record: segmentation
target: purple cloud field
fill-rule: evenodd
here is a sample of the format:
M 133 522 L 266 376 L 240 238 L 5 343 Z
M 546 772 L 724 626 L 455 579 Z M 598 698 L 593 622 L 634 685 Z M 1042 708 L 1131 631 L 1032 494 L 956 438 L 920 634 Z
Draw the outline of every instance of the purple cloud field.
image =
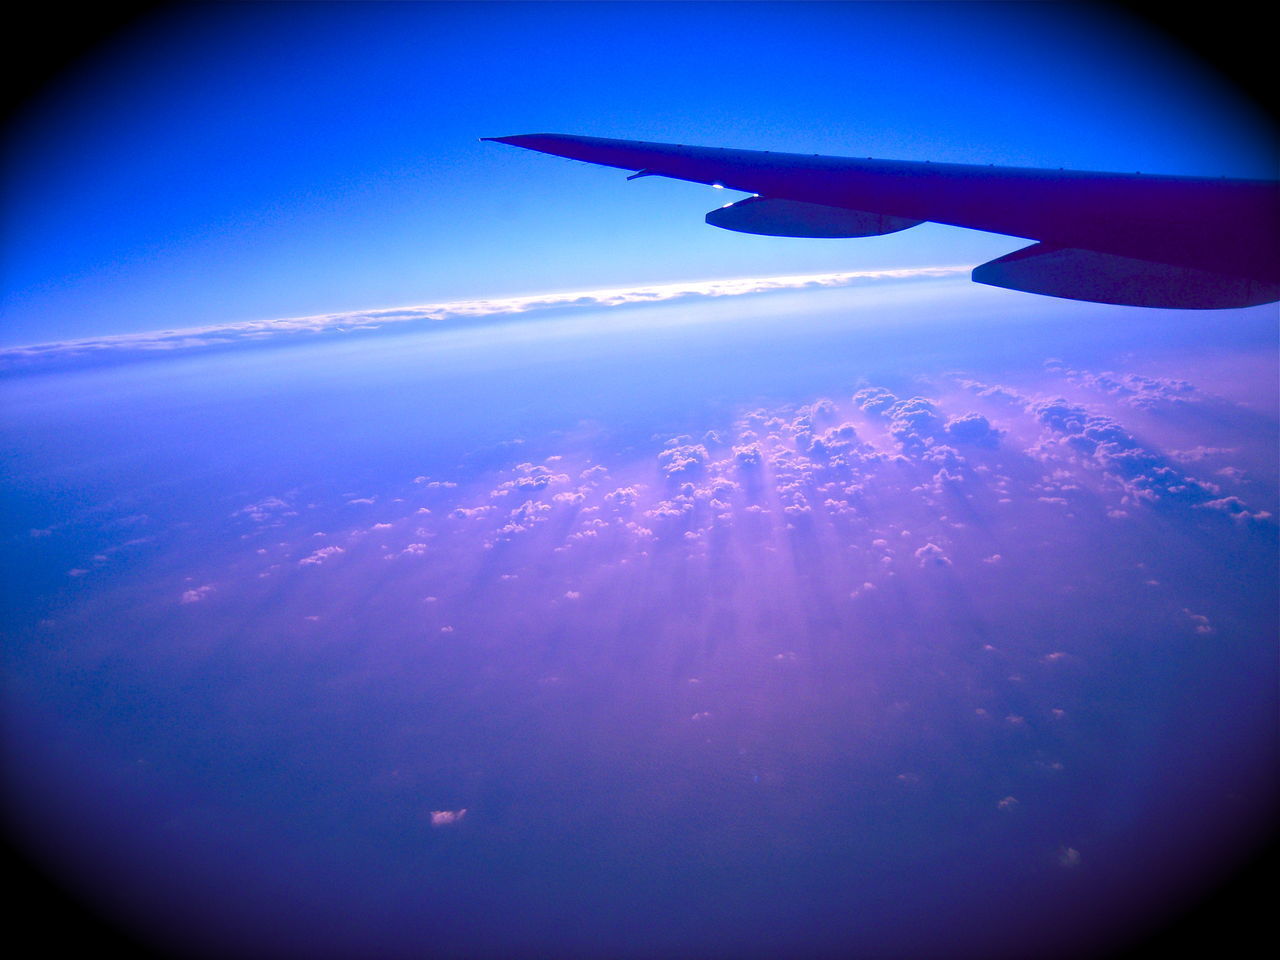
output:
M 967 345 L 954 320 L 866 326 L 853 314 L 792 317 L 784 344 L 765 298 L 758 313 L 720 306 L 665 328 L 651 306 L 606 333 L 577 318 L 530 330 L 504 360 L 489 355 L 506 328 L 475 330 L 452 348 L 440 335 L 270 355 L 257 367 L 240 355 L 10 379 L 6 390 L 30 420 L 6 424 L 19 466 L 11 540 L 29 560 L 11 573 L 26 597 L 11 617 L 9 772 L 32 836 L 77 894 L 145 940 L 213 955 L 250 944 L 266 956 L 412 956 L 428 941 L 440 955 L 900 955 L 1082 955 L 1144 937 L 1227 881 L 1260 845 L 1274 788 L 1277 454 L 1266 318 L 1245 314 L 1233 336 L 1193 355 L 1194 321 L 1081 326 L 1079 306 L 986 331 L 1005 351 Z M 470 398 L 476 363 L 512 398 L 507 408 Z M 1085 363 L 1047 353 L 1074 327 Z M 1143 354 L 1133 348 L 1160 328 L 1168 342 Z M 93 405 L 108 384 L 117 403 Z

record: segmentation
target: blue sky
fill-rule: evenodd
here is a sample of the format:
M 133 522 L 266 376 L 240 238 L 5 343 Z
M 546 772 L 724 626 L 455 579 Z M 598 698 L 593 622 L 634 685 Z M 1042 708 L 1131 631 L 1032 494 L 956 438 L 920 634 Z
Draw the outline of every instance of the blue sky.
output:
M 479 136 L 556 132 L 803 152 L 1208 175 L 1270 176 L 1273 158 L 1259 143 L 1257 117 L 1229 98 L 1221 79 L 1137 21 L 1078 4 L 461 4 L 236 4 L 176 10 L 144 20 L 63 78 L 15 124 L 4 206 L 4 345 L 450 300 L 701 279 L 980 262 L 1014 248 L 1018 241 L 933 225 L 867 242 L 798 241 L 734 235 L 706 227 L 701 216 L 726 198 L 700 186 L 655 179 L 626 184 L 622 174 L 476 142 Z

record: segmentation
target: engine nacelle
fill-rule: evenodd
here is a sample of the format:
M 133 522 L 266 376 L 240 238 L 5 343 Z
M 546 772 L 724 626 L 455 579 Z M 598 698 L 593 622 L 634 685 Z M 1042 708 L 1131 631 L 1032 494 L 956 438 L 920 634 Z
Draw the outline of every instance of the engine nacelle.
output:
M 707 224 L 729 230 L 759 235 L 800 238 L 852 238 L 884 235 L 918 225 L 921 221 L 792 200 L 755 196 L 733 203 L 709 212 L 705 217 Z

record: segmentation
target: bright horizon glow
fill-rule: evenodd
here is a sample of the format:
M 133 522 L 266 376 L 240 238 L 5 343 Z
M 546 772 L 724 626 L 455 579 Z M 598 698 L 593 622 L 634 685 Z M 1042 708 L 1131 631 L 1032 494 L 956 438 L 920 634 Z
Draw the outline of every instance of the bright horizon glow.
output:
M 420 321 L 442 322 L 518 314 L 565 307 L 609 308 L 637 304 L 650 304 L 684 299 L 730 297 L 790 290 L 842 287 L 861 281 L 903 280 L 950 277 L 971 270 L 971 264 L 760 277 L 731 278 L 525 295 L 513 297 L 468 299 L 425 304 L 150 331 L 0 348 L 0 370 L 17 369 L 30 364 L 90 356 L 119 356 L 131 352 L 180 351 L 253 342 L 293 335 L 376 330 L 387 324 Z

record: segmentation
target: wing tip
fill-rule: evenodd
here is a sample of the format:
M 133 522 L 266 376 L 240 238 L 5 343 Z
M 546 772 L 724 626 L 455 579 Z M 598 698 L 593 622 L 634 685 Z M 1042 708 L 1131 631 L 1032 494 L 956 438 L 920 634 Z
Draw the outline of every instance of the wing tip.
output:
M 532 141 L 539 140 L 544 140 L 547 138 L 556 138 L 563 135 L 539 133 L 529 134 L 514 135 L 499 137 L 481 137 L 477 139 L 482 142 L 496 142 L 505 144 L 518 146 L 525 145 Z

